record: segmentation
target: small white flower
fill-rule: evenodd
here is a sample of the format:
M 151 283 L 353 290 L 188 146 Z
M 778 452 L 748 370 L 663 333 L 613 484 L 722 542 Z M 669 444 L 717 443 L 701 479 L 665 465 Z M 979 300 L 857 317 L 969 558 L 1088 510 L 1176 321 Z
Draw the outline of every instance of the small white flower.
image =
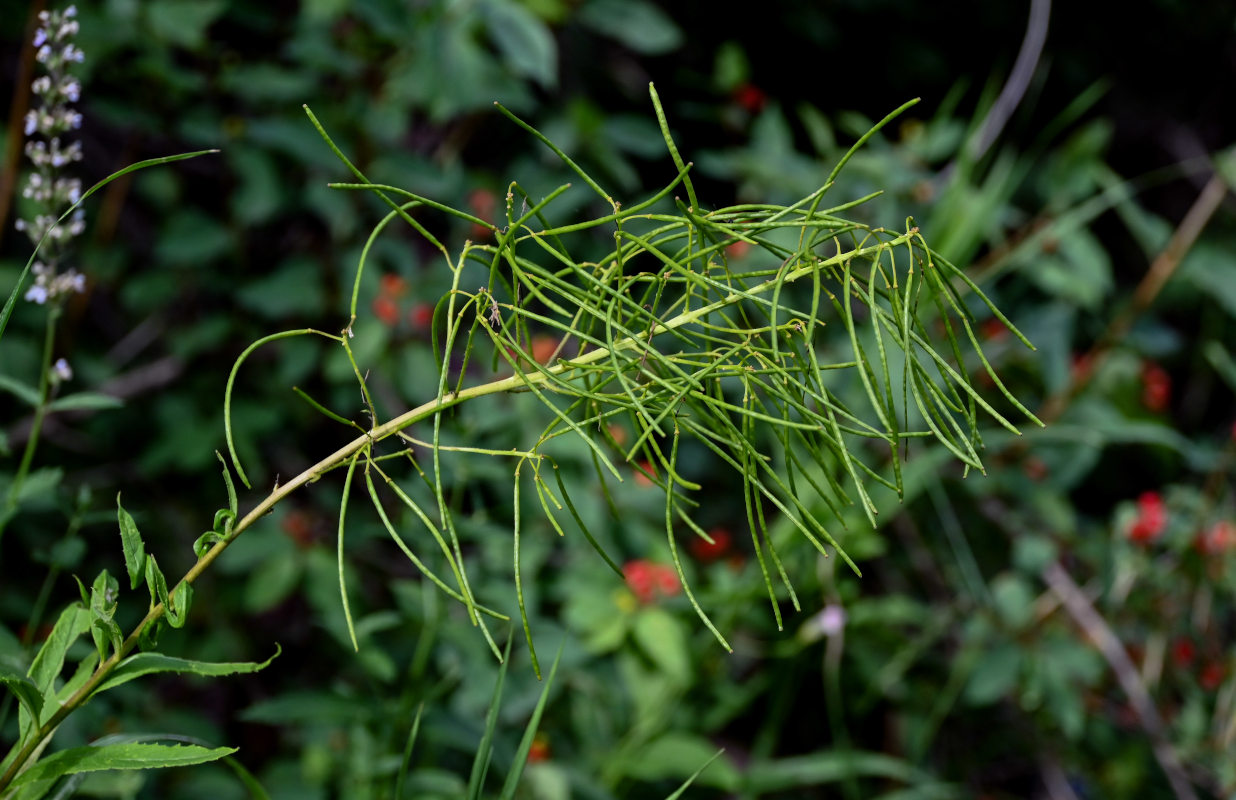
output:
M 52 49 L 48 44 L 44 44 L 38 48 L 36 55 L 36 60 L 41 63 L 48 63 L 52 55 Z
M 24 296 L 25 300 L 33 302 L 40 305 L 46 302 L 48 295 L 46 287 L 36 284 L 29 289 Z
M 60 357 L 55 363 L 52 368 L 54 375 L 62 381 L 67 381 L 72 379 L 73 373 L 71 368 L 66 359 Z

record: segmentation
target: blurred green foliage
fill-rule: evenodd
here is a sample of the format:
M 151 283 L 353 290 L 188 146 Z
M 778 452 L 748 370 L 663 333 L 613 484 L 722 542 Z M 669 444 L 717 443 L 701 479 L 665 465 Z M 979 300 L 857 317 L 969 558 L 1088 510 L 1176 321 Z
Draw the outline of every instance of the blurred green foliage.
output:
M 944 47 L 863 45 L 869 58 L 836 61 L 865 75 L 803 97 L 801 76 L 843 40 L 837 20 L 863 19 L 851 2 L 808 10 L 764 39 L 758 32 L 788 11 L 697 26 L 692 4 L 560 0 L 227 2 L 223 0 L 81 1 L 87 184 L 138 159 L 212 146 L 222 153 L 117 181 L 96 200 L 77 262 L 91 283 L 60 324 L 77 386 L 124 397 L 124 408 L 53 415 L 16 523 L 0 548 L 0 661 L 22 665 L 40 626 L 76 594 L 68 575 L 120 569 L 111 499 L 118 488 L 171 573 L 191 564 L 190 547 L 221 500 L 213 451 L 221 446 L 223 377 L 244 345 L 276 329 L 346 323 L 349 284 L 366 232 L 384 209 L 370 197 L 325 188 L 343 174 L 302 114 L 306 102 L 368 175 L 496 220 L 509 179 L 539 197 L 572 176 L 492 111 L 495 99 L 530 120 L 624 200 L 666 173 L 661 140 L 643 96 L 655 76 L 709 204 L 790 200 L 816 189 L 851 142 L 904 96 L 872 108 L 870 97 L 914 82 L 901 68 L 860 98 L 873 52 L 918 62 L 940 92 L 858 154 L 831 192 L 849 199 L 884 190 L 870 223 L 897 227 L 912 215 L 936 248 L 967 268 L 1039 349 L 1030 355 L 998 325 L 982 325 L 989 356 L 1007 383 L 1034 408 L 1073 387 L 1090 351 L 1160 253 L 1214 165 L 1204 157 L 1128 161 L 1131 147 L 1104 101 L 1100 55 L 1069 48 L 1007 137 L 975 163 L 964 151 L 999 86 L 971 92 Z M 535 798 L 664 797 L 724 746 L 690 791 L 697 797 L 1025 797 L 1062 782 L 1081 798 L 1171 796 L 1153 746 L 1166 741 L 1202 797 L 1236 792 L 1236 558 L 1232 394 L 1236 389 L 1236 230 L 1229 199 L 1150 307 L 1105 349 L 1053 424 L 1018 441 L 998 430 L 986 433 L 988 475 L 964 478 L 939 449 L 911 446 L 903 502 L 884 492 L 875 531 L 850 507 L 845 545 L 866 573 L 860 581 L 772 526 L 808 611 L 774 627 L 735 487 L 699 468 L 709 496 L 707 528 L 726 532 L 727 547 L 696 552 L 690 569 L 736 652 L 725 655 L 677 593 L 642 596 L 616 579 L 583 541 L 528 531 L 522 565 L 533 629 L 544 650 L 565 647 L 520 796 Z M 391 797 L 415 711 L 425 707 L 403 797 L 463 797 L 499 667 L 467 620 L 392 555 L 377 519 L 352 516 L 348 562 L 361 649 L 353 654 L 339 604 L 331 491 L 306 492 L 281 506 L 202 582 L 188 628 L 161 643 L 181 656 L 212 661 L 263 660 L 277 640 L 286 653 L 261 674 L 206 683 L 163 677 L 119 689 L 70 718 L 57 741 L 77 745 L 114 731 L 172 730 L 234 747 L 273 798 Z M 238 393 L 234 415 L 243 457 L 261 486 L 298 472 L 345 439 L 289 390 L 296 385 L 331 408 L 358 411 L 361 402 L 342 353 L 297 339 L 262 353 Z M 449 285 L 424 241 L 401 234 L 380 239 L 370 254 L 355 348 L 384 412 L 403 410 L 433 395 L 430 305 Z M 508 469 L 486 461 L 461 461 L 454 478 L 478 597 L 505 598 L 509 580 Z M 581 460 L 563 474 L 586 522 L 624 560 L 665 563 L 660 492 L 631 479 L 616 489 L 612 514 Z M 163 773 L 101 773 L 82 786 L 96 797 L 244 797 L 233 774 L 214 766 Z M 1121 643 L 1161 722 L 1157 731 L 1129 698 L 1111 661 L 1044 575 L 1060 564 Z M 534 404 L 515 395 L 452 415 L 449 435 L 498 449 L 519 446 Z M 518 652 L 507 674 L 493 754 L 498 788 L 542 689 Z M 38 380 L 39 310 L 21 303 L 4 339 L 0 375 L 23 386 Z M 20 452 L 28 413 L 13 390 L 0 396 L 0 453 L 5 473 Z M 0 3 L 5 76 L 17 75 L 26 3 Z M 0 244 L 0 288 L 6 296 L 26 258 L 7 219 Z M 428 219 L 434 233 L 455 243 L 477 235 L 467 224 Z M 29 619 L 50 568 L 51 613 Z M 1058 23 L 1051 34 L 1073 42 L 1077 27 Z

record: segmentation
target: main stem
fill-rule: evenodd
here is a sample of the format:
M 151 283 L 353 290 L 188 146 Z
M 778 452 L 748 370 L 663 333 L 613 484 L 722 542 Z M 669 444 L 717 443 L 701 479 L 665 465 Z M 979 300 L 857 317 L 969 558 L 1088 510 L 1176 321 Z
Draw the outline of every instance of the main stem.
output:
M 299 488 L 315 481 L 331 469 L 346 462 L 365 446 L 393 435 L 399 431 L 436 413 L 472 399 L 543 383 L 553 376 L 608 357 L 613 352 L 641 348 L 649 336 L 670 331 L 697 321 L 748 296 L 772 290 L 778 284 L 771 279 L 746 290 L 744 295 L 733 294 L 655 325 L 652 330 L 618 341 L 612 349 L 600 348 L 534 373 L 513 376 L 455 392 L 449 392 L 402 414 L 358 437 L 310 467 L 285 484 L 278 486 L 237 523 L 226 538 L 215 543 L 186 573 L 168 595 L 173 596 L 181 584 L 192 584 L 236 538 L 287 496 Z M 160 603 L 153 606 L 123 642 L 120 648 L 100 664 L 82 687 L 61 704 L 53 715 L 37 729 L 0 778 L 1 792 L 24 770 L 25 763 L 68 715 L 86 703 L 96 689 L 138 644 L 140 633 L 164 615 L 164 605 Z M 827 266 L 908 242 L 917 234 L 912 230 L 880 245 L 857 249 L 815 262 L 788 273 L 783 282 L 789 283 Z

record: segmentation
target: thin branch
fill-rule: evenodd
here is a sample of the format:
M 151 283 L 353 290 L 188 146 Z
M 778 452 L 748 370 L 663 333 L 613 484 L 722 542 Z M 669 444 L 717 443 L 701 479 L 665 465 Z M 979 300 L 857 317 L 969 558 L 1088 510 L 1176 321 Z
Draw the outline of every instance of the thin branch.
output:
M 1058 563 L 1053 562 L 1042 571 L 1042 578 L 1062 602 L 1063 606 L 1078 625 L 1095 644 L 1110 666 L 1151 742 L 1153 751 L 1169 782 L 1176 797 L 1182 800 L 1196 800 L 1196 795 L 1186 775 L 1181 761 L 1168 740 L 1165 726 L 1144 683 L 1121 642 L 1081 589 Z

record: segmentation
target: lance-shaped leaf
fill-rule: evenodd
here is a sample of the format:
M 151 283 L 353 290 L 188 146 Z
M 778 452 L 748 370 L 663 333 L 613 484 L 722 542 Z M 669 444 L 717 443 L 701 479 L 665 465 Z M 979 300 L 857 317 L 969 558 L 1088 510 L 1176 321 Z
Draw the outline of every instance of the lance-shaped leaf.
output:
M 167 745 L 130 743 L 99 747 L 85 746 L 61 751 L 44 758 L 21 774 L 10 786 L 17 787 L 33 782 L 50 780 L 66 775 L 87 772 L 120 769 L 143 769 L 186 766 L 210 762 L 235 753 L 238 749 L 225 747 L 209 748 L 193 745 Z
M 123 507 L 120 503 L 120 493 L 117 494 L 118 517 L 126 568 L 131 580 L 131 589 L 136 589 L 144 575 L 146 555 L 144 545 L 134 519 Z
M 39 717 L 43 703 L 43 698 L 34 681 L 0 662 L 0 683 L 17 698 L 23 710 L 32 719 Z
M 157 653 L 142 653 L 131 656 L 123 660 L 97 689 L 96 693 L 102 692 L 145 675 L 165 672 L 188 673 L 205 676 L 218 676 L 245 673 L 254 673 L 267 667 L 281 652 L 281 648 L 276 644 L 276 652 L 264 662 L 207 662 L 172 657 Z

